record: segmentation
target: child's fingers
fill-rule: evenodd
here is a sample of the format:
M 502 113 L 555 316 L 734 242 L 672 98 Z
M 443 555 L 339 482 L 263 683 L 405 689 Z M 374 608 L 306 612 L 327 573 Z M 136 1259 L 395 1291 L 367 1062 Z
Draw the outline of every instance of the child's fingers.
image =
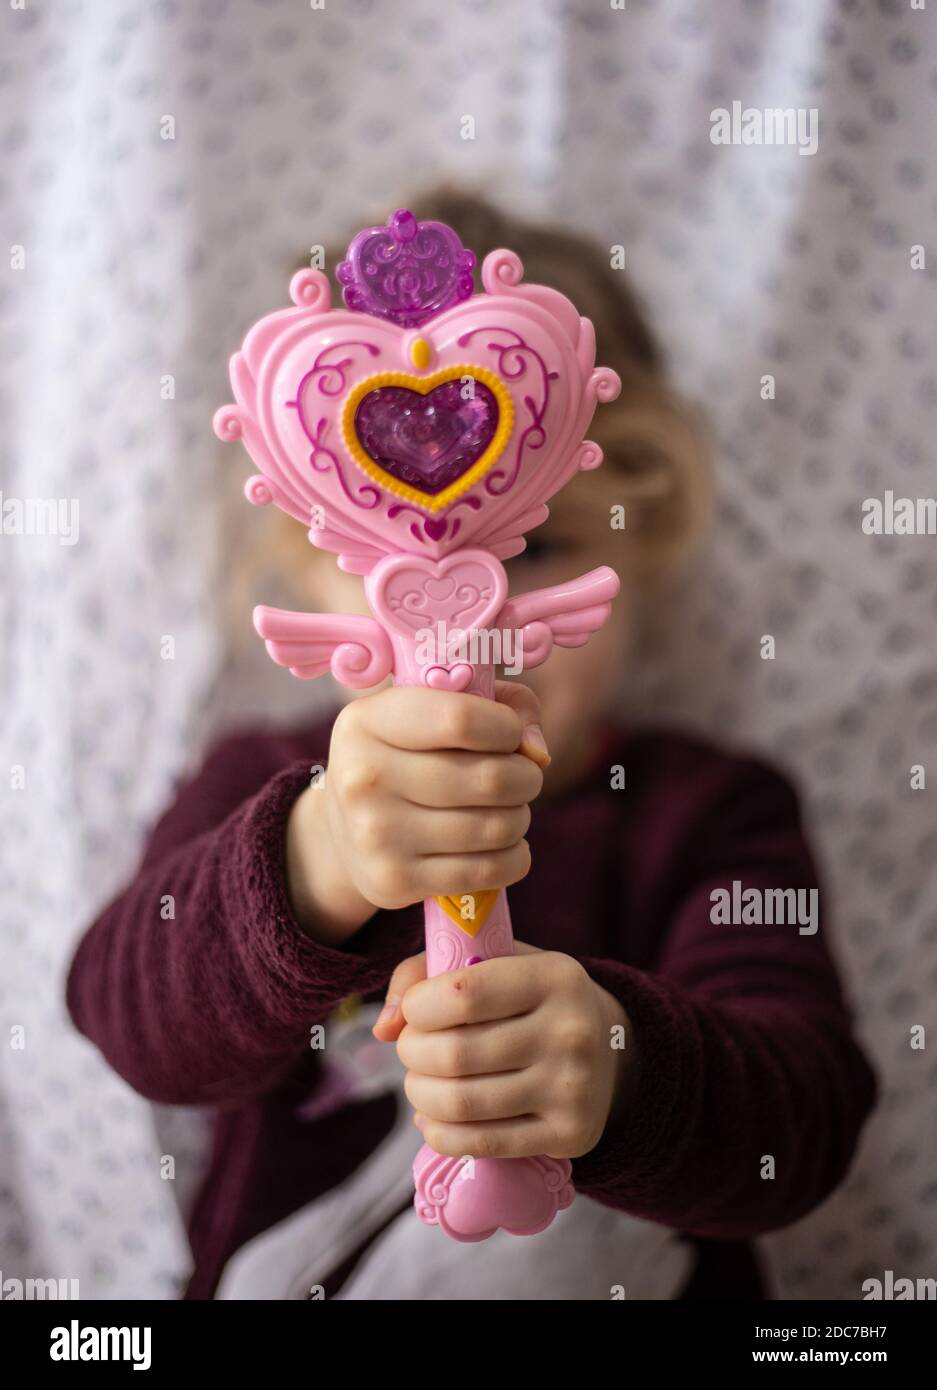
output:
M 557 1146 L 556 1138 L 550 1126 L 535 1115 L 491 1121 L 484 1123 L 445 1123 L 431 1120 L 418 1113 L 413 1117 L 426 1143 L 437 1153 L 458 1158 L 468 1156 L 477 1158 L 506 1157 L 512 1158 L 555 1153 Z
M 395 1042 L 405 1022 L 400 1006 L 403 996 L 412 985 L 426 977 L 426 956 L 424 951 L 401 962 L 395 969 L 388 984 L 384 1006 L 371 1031 L 382 1041 Z
M 514 710 L 522 722 L 523 732 L 518 751 L 534 761 L 540 769 L 545 769 L 551 760 L 541 725 L 541 710 L 539 698 L 529 687 L 518 682 L 499 680 L 495 684 L 496 700 Z
M 478 752 L 512 753 L 518 748 L 523 731 L 521 720 L 515 711 L 503 703 L 473 694 L 401 686 L 393 687 L 355 702 L 354 707 L 368 733 L 393 747 L 411 750 L 460 749 Z
M 440 896 L 468 898 L 481 891 L 489 891 L 508 887 L 526 877 L 531 863 L 529 844 L 525 838 L 506 849 L 456 855 L 438 854 L 422 856 L 412 868 L 412 881 L 421 898 Z M 473 903 L 467 903 L 468 921 L 475 911 Z
M 425 1032 L 412 1025 L 403 1029 L 397 1042 L 398 1057 L 406 1069 L 422 1076 L 453 1079 L 462 1077 L 479 1076 L 531 1067 L 542 1058 L 544 1050 L 540 1021 L 535 1013 L 483 1023 L 464 1025 L 454 1029 Z
M 479 962 L 474 965 L 423 980 L 409 990 L 403 1005 L 407 1022 L 424 1032 L 495 1020 L 504 1020 L 534 1011 L 542 1001 L 544 990 L 543 979 L 528 957 L 503 957 Z
M 417 846 L 420 858 L 438 855 L 479 854 L 507 849 L 517 844 L 527 835 L 531 820 L 530 806 L 525 803 L 517 806 L 474 808 L 433 808 L 409 804 L 402 808 L 396 806 L 396 825 L 392 824 L 394 810 L 379 818 L 373 830 L 376 852 L 387 846 L 387 838 L 395 835 L 409 846 Z M 384 844 L 379 843 L 384 834 Z
M 493 1075 L 479 1075 L 455 1079 L 432 1076 L 409 1071 L 405 1080 L 405 1091 L 414 1110 L 437 1122 L 467 1125 L 521 1117 L 535 1112 L 537 1107 L 537 1073 L 526 1067 Z
M 400 1007 L 403 996 L 413 985 L 426 979 L 426 951 L 401 961 L 393 973 L 388 984 L 384 1007 L 372 1031 L 380 1031 L 381 1040 L 396 1041 L 406 1021 Z M 499 1054 L 491 1050 L 494 1044 L 494 1033 L 483 1024 L 476 1029 L 470 1028 L 459 1034 L 458 1048 L 466 1053 L 464 1070 L 440 1071 L 439 1075 L 464 1075 L 496 1070 Z M 524 1030 L 501 1035 L 502 1047 L 506 1039 L 513 1049 L 514 1066 L 522 1066 L 533 1060 L 536 1050 L 530 1055 L 522 1048 L 525 1041 L 533 1045 L 536 1041 L 534 1035 Z M 420 1064 L 428 1060 L 425 1053 L 415 1054 L 411 1060 L 401 1057 L 405 1065 L 418 1071 L 431 1069 Z M 515 940 L 515 954 L 544 954 L 540 949 Z M 415 1043 L 425 1047 L 426 1039 L 417 1036 Z M 520 1020 L 497 1020 L 509 1025 Z
M 519 753 L 481 754 L 458 750 L 422 751 L 412 752 L 390 749 L 386 751 L 386 781 L 400 798 L 420 806 L 438 808 L 521 806 L 536 799 L 543 787 L 543 772 L 531 759 Z

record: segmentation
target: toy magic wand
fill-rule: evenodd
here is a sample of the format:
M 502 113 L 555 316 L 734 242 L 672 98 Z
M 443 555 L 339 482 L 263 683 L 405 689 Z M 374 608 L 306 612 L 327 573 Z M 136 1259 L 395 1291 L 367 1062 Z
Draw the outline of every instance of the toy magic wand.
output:
M 524 551 L 524 533 L 548 519 L 546 501 L 578 471 L 598 467 L 603 451 L 584 437 L 597 403 L 615 400 L 622 386 L 616 372 L 595 365 L 595 329 L 565 296 L 546 286 L 523 284 L 523 265 L 511 250 L 493 250 L 482 265 L 483 293 L 473 294 L 474 256 L 449 226 L 399 210 L 382 226 L 366 228 L 355 236 L 337 273 L 346 307 L 332 309 L 329 280 L 319 269 L 301 269 L 289 284 L 293 306 L 256 322 L 229 365 L 236 403 L 217 410 L 213 429 L 223 441 L 241 440 L 259 471 L 244 487 L 249 502 L 275 505 L 308 526 L 311 544 L 337 554 L 340 568 L 363 577 L 372 618 L 254 609 L 254 625 L 274 660 L 305 680 L 327 672 L 352 689 L 371 687 L 392 674 L 395 682 L 494 697 L 495 671 L 491 642 L 465 642 L 471 635 L 510 634 L 523 670 L 542 664 L 554 646 L 580 647 L 605 621 L 620 583 L 610 567 L 508 599 L 503 560 Z M 481 1241 L 501 1228 L 518 1235 L 542 1232 L 573 1199 L 570 1160 L 547 1157 L 455 1159 L 423 1145 L 414 1161 L 415 1207 L 420 1219 L 461 1241 Z M 506 890 L 499 889 L 425 901 L 426 964 L 429 977 L 514 952 Z

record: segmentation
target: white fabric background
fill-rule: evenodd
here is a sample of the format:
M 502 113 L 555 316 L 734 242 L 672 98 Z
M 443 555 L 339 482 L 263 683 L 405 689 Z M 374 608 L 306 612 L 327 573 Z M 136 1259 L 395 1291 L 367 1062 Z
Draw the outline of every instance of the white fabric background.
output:
M 799 775 L 835 902 L 841 957 L 886 1094 L 849 1181 L 822 1210 L 768 1242 L 784 1295 L 856 1298 L 864 1277 L 937 1273 L 937 1062 L 908 1046 L 911 1025 L 933 1023 L 937 960 L 934 792 L 909 790 L 912 763 L 937 778 L 934 538 L 866 538 L 859 529 L 861 500 L 888 487 L 913 496 L 935 493 L 932 443 L 936 409 L 933 130 L 937 98 L 936 6 L 915 12 L 905 0 L 628 1 L 624 14 L 599 1 L 327 2 L 323 12 L 297 0 L 30 1 L 0 15 L 0 484 L 6 496 L 79 498 L 80 543 L 1 535 L 2 633 L 0 1088 L 0 1266 L 4 1275 L 78 1277 L 85 1296 L 172 1296 L 187 1268 L 184 1234 L 157 1155 L 190 1145 L 189 1129 L 159 1140 L 154 1116 L 68 1027 L 61 1002 L 64 970 L 82 924 L 130 871 L 145 831 L 218 718 L 298 696 L 272 667 L 254 684 L 221 690 L 220 597 L 237 549 L 255 535 L 261 519 L 236 497 L 247 459 L 213 441 L 211 411 L 229 397 L 225 361 L 254 317 L 286 302 L 287 273 L 305 247 L 385 214 L 437 173 L 474 181 L 522 211 L 551 212 L 626 247 L 630 273 L 651 306 L 682 384 L 709 404 L 721 434 L 722 498 L 712 553 L 639 703 L 771 752 Z M 709 111 L 732 103 L 820 108 L 820 151 L 810 159 L 789 148 L 711 146 Z M 25 246 L 26 269 L 9 271 L 6 246 Z M 25 767 L 25 790 L 7 790 L 6 767 Z M 761 634 L 777 637 L 776 661 L 759 660 Z M 910 269 L 910 246 L 927 245 L 927 270 Z M 777 400 L 759 399 L 762 374 L 777 376 Z M 463 114 L 477 119 L 475 142 L 458 138 Z M 6 1045 L 16 1024 L 27 1027 L 25 1052 Z M 160 660 L 162 635 L 175 637 L 175 661 Z M 163 374 L 175 376 L 175 400 L 160 399 Z M 175 140 L 159 138 L 163 116 L 175 117 Z

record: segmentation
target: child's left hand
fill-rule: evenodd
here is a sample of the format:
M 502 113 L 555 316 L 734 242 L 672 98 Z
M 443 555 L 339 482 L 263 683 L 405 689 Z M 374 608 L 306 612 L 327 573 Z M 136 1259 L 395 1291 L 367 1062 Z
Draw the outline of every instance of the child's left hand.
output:
M 386 1005 L 373 1031 L 381 1041 L 394 1041 L 406 1072 L 405 1089 L 424 1139 L 436 1152 L 455 1157 L 518 1157 L 541 1154 L 557 1158 L 574 1158 L 588 1153 L 599 1142 L 612 1109 L 626 1100 L 634 1075 L 635 1056 L 631 1026 L 623 1007 L 571 957 L 515 941 L 515 954 L 426 979 L 424 952 L 400 963 L 390 981 Z M 612 1028 L 625 1028 L 614 1048 Z

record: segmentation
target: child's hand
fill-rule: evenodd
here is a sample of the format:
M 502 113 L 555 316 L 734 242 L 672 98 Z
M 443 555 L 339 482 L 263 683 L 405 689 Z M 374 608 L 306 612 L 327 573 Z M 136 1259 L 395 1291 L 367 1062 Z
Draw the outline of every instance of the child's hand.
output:
M 635 1052 L 630 1024 L 622 1006 L 571 957 L 515 942 L 516 954 L 425 979 L 425 954 L 403 961 L 390 980 L 387 1003 L 374 1031 L 381 1040 L 397 1042 L 398 1055 L 408 1070 L 405 1087 L 424 1139 L 436 1152 L 456 1157 L 518 1157 L 541 1154 L 571 1159 L 589 1152 L 600 1140 L 612 1109 L 627 1101 L 634 1078 Z M 614 1049 L 612 1028 L 624 1028 Z
M 527 686 L 499 681 L 495 701 L 469 694 L 404 687 L 389 688 L 347 704 L 334 723 L 325 785 L 307 789 L 296 802 L 287 831 L 287 859 L 290 894 L 299 919 L 317 938 L 329 941 L 347 938 L 378 908 L 398 908 L 434 895 L 459 894 L 507 886 L 526 876 L 531 860 L 525 835 L 530 822 L 530 802 L 539 794 L 549 756 L 539 728 L 539 702 Z

